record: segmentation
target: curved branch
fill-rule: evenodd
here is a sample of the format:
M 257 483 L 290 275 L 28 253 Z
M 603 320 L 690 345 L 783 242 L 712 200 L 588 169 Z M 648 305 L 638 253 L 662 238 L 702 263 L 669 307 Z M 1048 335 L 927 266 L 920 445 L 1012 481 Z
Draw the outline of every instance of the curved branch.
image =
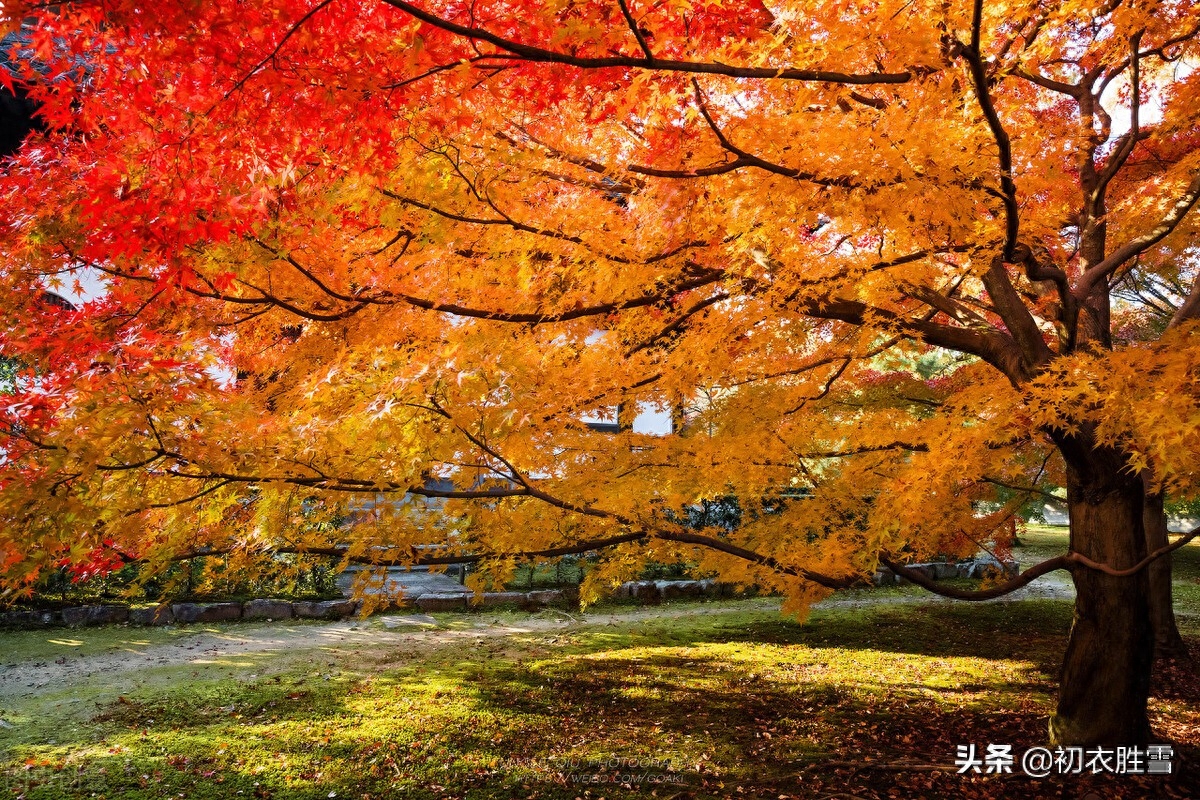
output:
M 648 292 L 639 297 L 626 300 L 602 303 L 556 314 L 529 312 L 508 312 L 471 307 L 448 303 L 442 303 L 409 295 L 397 294 L 397 298 L 413 306 L 427 310 L 461 316 L 500 322 L 534 324 L 564 322 L 594 316 L 605 316 L 615 312 L 655 305 L 663 302 L 675 294 L 718 282 L 726 276 L 723 270 L 711 270 L 694 277 L 666 287 L 659 292 Z
M 1125 569 L 1118 569 L 1091 559 L 1076 552 L 1072 552 L 1049 559 L 1030 568 L 1006 583 L 984 590 L 965 590 L 941 585 L 923 574 L 898 563 L 884 555 L 880 555 L 880 562 L 895 573 L 936 594 L 955 599 L 974 601 L 994 599 L 1008 594 L 1051 572 L 1063 569 L 1072 571 L 1080 567 L 1095 570 L 1114 577 L 1127 577 L 1137 574 L 1156 560 L 1182 547 L 1200 536 L 1200 526 L 1168 545 L 1156 550 L 1133 566 Z
M 780 573 L 794 576 L 831 589 L 844 589 L 854 585 L 857 579 L 835 578 L 801 568 L 793 567 L 783 564 L 773 557 L 761 554 L 716 538 L 688 532 L 659 531 L 654 534 L 655 538 L 701 546 L 731 555 L 769 568 Z
M 929 319 L 909 319 L 889 310 L 874 308 L 859 301 L 823 298 L 808 300 L 800 304 L 799 312 L 815 318 L 837 320 L 856 325 L 866 325 L 872 317 L 883 327 L 888 327 L 901 332 L 907 337 L 917 339 L 946 349 L 979 357 L 1000 371 L 1015 385 L 1020 385 L 1028 376 L 1020 348 L 1009 334 L 997 328 L 981 329 L 950 326 L 934 322 Z
M 453 499 L 494 499 L 525 496 L 532 494 L 525 487 L 502 488 L 479 490 L 441 490 L 420 486 L 413 486 L 392 481 L 376 481 L 345 477 L 313 476 L 305 477 L 297 476 L 249 475 L 223 472 L 214 470 L 187 472 L 171 468 L 164 473 L 176 477 L 195 480 L 221 480 L 233 484 L 255 484 L 278 483 L 328 491 L 387 494 L 400 493 L 430 498 Z
M 1030 371 L 1050 360 L 1052 354 L 1036 321 L 1018 293 L 1009 277 L 1004 258 L 997 254 L 981 278 L 995 309 L 1022 353 Z M 1023 253 L 1019 245 L 1011 248 L 1010 260 Z
M 510 40 L 481 28 L 462 25 L 440 17 L 403 0 L 381 0 L 386 4 L 434 27 L 472 41 L 483 41 L 500 49 L 497 58 L 512 58 L 535 63 L 556 63 L 583 69 L 627 68 L 696 74 L 720 75 L 734 78 L 773 79 L 825 83 L 862 85 L 906 83 L 917 76 L 912 70 L 894 73 L 875 72 L 858 74 L 809 69 L 757 67 L 742 67 L 713 62 L 692 62 L 652 57 L 609 56 L 605 57 L 583 57 Z
M 1096 562 L 1078 553 L 1072 553 L 1068 556 L 1073 562 L 1114 577 L 1128 577 L 1140 572 L 1155 560 L 1180 548 L 1200 536 L 1200 527 L 1197 527 L 1172 543 L 1154 551 L 1133 566 L 1125 569 L 1117 569 L 1102 563 Z
M 318 547 L 286 546 L 265 548 L 264 552 L 276 554 L 314 555 L 343 558 L 352 563 L 377 566 L 435 566 L 478 563 L 490 559 L 514 559 L 549 558 L 580 554 L 647 538 L 646 533 L 638 532 L 585 541 L 576 544 L 538 550 L 511 552 L 499 552 L 438 556 L 422 555 L 414 548 L 409 548 L 409 557 L 399 557 L 383 554 L 377 556 L 350 554 L 352 549 L 346 546 Z M 205 548 L 171 556 L 168 562 L 178 562 L 202 557 L 230 555 L 235 548 Z M 146 563 L 149 559 L 120 552 L 123 565 Z
M 1079 85 L 1058 81 L 1028 70 L 1020 66 L 1018 66 L 1011 70 L 1010 74 L 1028 81 L 1044 89 L 1068 96 L 1078 100 L 1082 89 Z
M 1058 556 L 1038 564 L 1023 572 L 1015 578 L 1003 584 L 985 590 L 965 590 L 941 585 L 932 579 L 917 571 L 900 564 L 881 554 L 879 561 L 893 572 L 933 593 L 950 598 L 972 601 L 978 601 L 994 599 L 1008 594 L 1051 572 L 1063 569 L 1071 569 L 1071 560 L 1068 555 Z
M 627 350 L 624 355 L 628 358 L 639 352 L 648 348 L 664 338 L 684 328 L 691 317 L 718 303 L 729 299 L 729 295 L 723 292 L 718 293 L 697 302 L 687 309 L 656 333 Z
M 981 477 L 981 481 L 1003 488 L 1027 494 L 1035 494 L 1058 503 L 1063 503 L 1064 499 L 1051 493 L 1032 486 L 1024 486 L 1008 483 L 986 475 Z
M 1144 138 L 1140 127 L 1141 81 L 1139 43 L 1144 32 L 1143 30 L 1134 34 L 1130 40 L 1131 56 L 1130 60 L 1131 72 L 1130 87 L 1131 97 L 1129 130 L 1117 140 L 1114 151 L 1109 158 L 1108 162 L 1098 176 L 1093 195 L 1103 196 L 1108 186 L 1132 154 L 1138 143 Z
M 538 550 L 511 552 L 495 552 L 440 556 L 419 555 L 414 558 L 401 559 L 360 556 L 349 556 L 350 562 L 380 566 L 420 566 L 472 564 L 494 559 L 514 559 L 551 558 L 586 553 L 626 543 L 642 540 L 647 537 L 643 531 L 581 542 L 576 544 Z M 346 547 L 327 548 L 294 548 L 274 551 L 345 557 L 348 551 Z
M 773 174 L 826 187 L 855 188 L 864 188 L 865 185 L 848 176 L 828 178 L 781 165 L 752 154 L 734 144 L 719 127 L 708 108 L 697 80 L 693 77 L 692 82 L 698 108 L 703 118 L 716 137 L 723 149 L 734 156 L 734 160 L 711 166 L 692 169 L 663 169 L 632 164 L 626 168 L 631 172 L 656 177 L 684 179 L 689 178 L 709 177 L 732 172 L 745 167 L 754 167 Z
M 702 246 L 707 242 L 695 241 L 673 248 L 665 254 L 658 254 L 643 260 L 626 257 L 594 250 L 580 236 L 537 227 L 520 222 L 506 215 L 489 201 L 485 201 L 500 214 L 500 218 L 473 217 L 445 210 L 431 204 L 399 194 L 385 188 L 377 189 L 381 194 L 405 205 L 425 210 L 447 219 L 467 224 L 487 226 L 503 226 L 518 231 L 578 245 L 613 263 L 622 264 L 645 264 L 663 260 L 688 248 Z

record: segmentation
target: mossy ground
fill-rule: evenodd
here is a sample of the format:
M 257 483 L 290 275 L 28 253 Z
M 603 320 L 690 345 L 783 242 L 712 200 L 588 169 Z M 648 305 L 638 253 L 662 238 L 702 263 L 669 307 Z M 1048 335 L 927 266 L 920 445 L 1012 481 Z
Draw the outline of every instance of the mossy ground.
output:
M 1048 600 L 980 604 L 896 603 L 837 605 L 817 610 L 803 626 L 780 616 L 769 598 L 592 615 L 551 628 L 522 625 L 528 614 L 439 615 L 440 630 L 427 635 L 330 643 L 315 634 L 278 651 L 178 663 L 150 664 L 122 676 L 100 675 L 0 700 L 0 788 L 15 798 L 460 798 L 786 797 L 839 798 L 1102 797 L 1200 797 L 1186 772 L 1174 779 L 1078 778 L 1062 783 L 1023 778 L 965 778 L 950 768 L 959 744 L 1012 744 L 1017 752 L 1043 742 L 1071 614 L 1069 602 Z M 5 663 L 50 663 L 59 658 L 144 657 L 165 648 L 238 632 L 232 625 L 148 630 L 118 628 L 0 634 Z M 1200 758 L 1200 686 L 1186 670 L 1167 670 L 1158 678 L 1151 710 L 1156 730 L 1176 742 L 1184 770 Z M 1200 571 L 1200 548 L 1188 547 L 1178 560 L 1177 578 L 1188 593 Z M 1026 534 L 1027 551 L 1062 552 L 1061 532 L 1038 529 Z M 1196 636 L 1200 618 L 1185 610 L 1185 635 Z M 384 630 L 379 618 L 360 623 L 364 633 Z

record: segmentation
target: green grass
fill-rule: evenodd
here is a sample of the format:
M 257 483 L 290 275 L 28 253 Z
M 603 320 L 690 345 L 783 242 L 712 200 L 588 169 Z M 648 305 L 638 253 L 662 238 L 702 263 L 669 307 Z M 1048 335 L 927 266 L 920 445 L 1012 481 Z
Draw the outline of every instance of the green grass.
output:
M 610 609 L 584 621 L 559 611 L 437 615 L 438 632 L 388 636 L 379 617 L 359 623 L 354 637 L 323 641 L 321 623 L 230 624 L 142 629 L 118 627 L 0 633 L 0 664 L 51 665 L 59 659 L 114 663 L 132 659 L 140 668 L 97 672 L 52 689 L 9 691 L 0 700 L 0 798 L 393 798 L 546 798 L 855 797 L 1060 797 L 1063 786 L 992 780 L 970 785 L 948 768 L 958 744 L 1011 743 L 1019 750 L 1043 742 L 1071 616 L 1070 603 L 1046 600 L 979 604 L 887 602 L 928 596 L 915 585 L 837 593 L 834 600 L 885 600 L 875 604 L 837 604 L 817 609 L 803 626 L 780 616 L 772 599 L 672 604 L 655 609 Z M 1200 686 L 1193 675 L 1159 677 L 1150 710 L 1156 729 L 1171 737 L 1192 760 L 1200 756 Z M 1175 555 L 1176 605 L 1185 635 L 1200 635 L 1200 546 L 1188 545 Z M 165 650 L 201 651 L 208 643 L 251 635 L 304 638 L 304 645 L 169 665 L 155 658 Z M 1024 567 L 1066 551 L 1065 529 L 1031 525 L 1015 554 Z M 1123 778 L 1120 796 L 1198 797 L 1192 789 Z M 1070 797 L 1114 788 L 1089 777 L 1068 785 Z M 515 629 L 498 637 L 491 626 Z
M 1028 746 L 1042 741 L 1070 615 L 1068 603 L 1045 601 L 979 605 L 909 605 L 817 610 L 804 626 L 780 617 L 767 600 L 669 607 L 681 616 L 624 618 L 498 637 L 469 635 L 481 617 L 442 615 L 445 642 L 428 647 L 373 641 L 301 649 L 208 665 L 148 667 L 130 684 L 112 678 L 84 681 L 69 690 L 2 701 L 10 728 L 0 730 L 0 777 L 22 798 L 122 797 L 439 798 L 676 796 L 793 796 L 800 785 L 822 797 L 845 788 L 837 770 L 825 765 L 867 754 L 876 761 L 950 763 L 957 744 L 988 739 Z M 148 652 L 153 645 L 185 646 L 197 630 L 141 631 L 114 628 L 59 633 L 90 653 Z M 958 797 L 963 785 L 958 775 L 914 772 L 921 785 L 900 796 Z M 10 659 L 46 658 L 58 648 L 41 632 L 4 635 L 17 647 Z M 642 785 L 579 784 L 623 775 L 642 775 Z M 517 626 L 529 616 L 503 613 L 482 620 Z M 207 635 L 226 635 L 229 630 L 214 625 Z M 888 785 L 909 779 L 887 772 Z
M 1021 563 L 1021 568 L 1025 569 L 1047 559 L 1067 553 L 1068 529 L 1064 526 L 1054 526 L 1030 524 L 1018 535 L 1022 545 L 1013 549 L 1013 556 Z

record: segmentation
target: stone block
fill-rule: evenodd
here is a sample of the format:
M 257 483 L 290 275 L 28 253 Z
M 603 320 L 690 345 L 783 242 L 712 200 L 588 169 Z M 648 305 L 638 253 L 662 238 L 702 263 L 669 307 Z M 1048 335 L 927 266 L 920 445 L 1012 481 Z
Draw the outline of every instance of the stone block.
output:
M 910 564 L 905 566 L 908 571 L 917 573 L 931 580 L 935 579 L 934 564 Z M 904 583 L 909 582 L 907 578 L 902 575 L 898 575 L 898 583 Z
M 661 581 L 656 584 L 661 596 L 664 600 L 695 598 L 703 596 L 703 589 L 698 581 L 685 580 L 687 581 Z
M 292 603 L 287 601 L 274 599 L 256 599 L 242 603 L 242 619 L 271 619 L 271 620 L 292 618 L 294 613 Z
M 935 580 L 944 580 L 958 577 L 958 568 L 957 564 L 945 562 L 939 562 L 932 565 Z
M 342 619 L 353 615 L 358 611 L 359 602 L 351 600 L 328 600 L 326 601 L 299 601 L 291 604 L 295 617 L 302 618 L 331 619 Z
M 62 614 L 63 622 L 70 627 L 91 626 L 113 624 L 120 624 L 128 621 L 129 615 L 129 610 L 126 606 L 106 605 L 95 605 L 63 609 Z
M 527 593 L 528 600 L 531 604 L 540 605 L 548 605 L 563 602 L 565 598 L 564 593 L 560 590 L 540 590 Z
M 175 620 L 170 606 L 161 605 L 136 608 L 129 609 L 129 624 L 144 626 L 159 626 L 171 624 Z
M 655 603 L 660 602 L 662 598 L 657 582 L 653 581 L 639 581 L 633 583 L 631 596 L 639 601 Z
M 469 594 L 442 594 L 432 593 L 419 596 L 414 602 L 417 607 L 424 611 L 467 611 Z
M 521 592 L 487 592 L 479 596 L 475 605 L 486 608 L 502 606 L 522 606 L 528 602 L 526 594 Z
M 188 623 L 215 622 L 237 620 L 241 618 L 242 608 L 241 603 L 178 603 L 171 606 L 171 610 L 177 622 Z
M 0 625 L 15 628 L 28 628 L 49 627 L 61 621 L 56 612 L 48 610 L 21 610 L 9 612 L 0 616 Z

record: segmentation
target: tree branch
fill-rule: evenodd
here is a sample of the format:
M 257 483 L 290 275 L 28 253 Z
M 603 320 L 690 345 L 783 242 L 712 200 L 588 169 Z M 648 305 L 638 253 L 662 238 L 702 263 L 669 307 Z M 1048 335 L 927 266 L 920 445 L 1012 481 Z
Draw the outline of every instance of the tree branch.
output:
M 615 312 L 654 305 L 663 302 L 675 294 L 715 283 L 723 279 L 726 273 L 719 270 L 710 270 L 668 286 L 658 291 L 648 291 L 639 297 L 587 306 L 556 314 L 540 312 L 508 312 L 470 307 L 457 304 L 442 303 L 409 295 L 395 294 L 397 298 L 418 308 L 460 316 L 501 322 L 535 324 L 562 322 L 594 316 L 605 316 Z
M 1182 221 L 1200 198 L 1200 171 L 1197 171 L 1181 195 L 1152 230 L 1127 242 L 1101 261 L 1088 269 L 1080 276 L 1074 289 L 1073 294 L 1079 302 L 1083 302 L 1097 284 L 1119 269 L 1130 260 L 1152 247 L 1172 232 Z
M 647 60 L 654 61 L 654 56 L 645 37 L 639 28 L 631 13 L 626 0 L 618 0 L 618 3 L 629 28 L 635 37 Z
M 1003 248 L 1003 257 L 1006 262 L 1013 260 L 1013 249 L 1017 243 L 1019 231 L 1019 209 L 1016 196 L 1010 139 L 997 113 L 990 94 L 987 76 L 981 53 L 981 33 L 983 0 L 975 0 L 970 45 L 964 49 L 978 102 L 998 147 L 998 157 L 1001 174 L 1001 191 L 1005 209 L 1006 233 Z
M 389 494 L 410 494 L 430 498 L 455 499 L 493 499 L 527 496 L 531 493 L 523 487 L 501 488 L 481 490 L 441 490 L 392 482 L 332 476 L 321 476 L 253 475 L 230 473 L 215 470 L 186 472 L 178 469 L 168 469 L 165 474 L 175 477 L 196 480 L 221 480 L 233 484 L 255 484 L 278 483 L 328 491 Z
M 677 532 L 659 531 L 654 534 L 655 538 L 701 546 L 737 557 L 769 568 L 780 573 L 794 576 L 831 589 L 845 589 L 855 584 L 856 580 L 835 578 L 808 570 L 783 564 L 776 559 L 713 537 L 683 531 Z
M 1131 88 L 1130 129 L 1118 139 L 1114 151 L 1098 177 L 1096 187 L 1092 192 L 1098 196 L 1102 196 L 1110 183 L 1120 170 L 1143 137 L 1140 127 L 1140 55 L 1138 51 L 1139 43 L 1145 30 L 1136 32 L 1130 39 L 1131 56 L 1130 63 L 1132 69 Z
M 570 545 L 539 550 L 511 552 L 495 552 L 439 556 L 423 555 L 415 548 L 408 548 L 408 556 L 400 557 L 388 554 L 396 548 L 385 549 L 378 555 L 351 554 L 352 548 L 344 546 L 322 547 L 285 546 L 265 548 L 264 552 L 275 554 L 313 555 L 343 558 L 352 563 L 377 566 L 435 566 L 478 563 L 490 559 L 510 559 L 549 558 L 580 554 L 647 538 L 646 533 L 638 532 L 585 541 Z M 172 563 L 196 558 L 228 555 L 234 552 L 234 548 L 205 548 L 171 556 L 168 560 Z M 149 559 L 121 553 L 123 565 L 146 563 Z
M 1027 368 L 1023 361 L 1020 349 L 1009 335 L 998 329 L 983 330 L 945 325 L 926 319 L 908 319 L 890 311 L 871 307 L 859 301 L 824 299 L 811 299 L 801 305 L 801 313 L 817 318 L 838 320 L 857 325 L 865 325 L 870 317 L 877 318 L 882 326 L 898 330 L 909 336 L 949 350 L 977 356 L 1001 371 L 1014 385 L 1018 385 L 1028 378 Z
M 648 259 L 635 259 L 594 250 L 579 236 L 558 231 L 540 228 L 517 221 L 500 211 L 489 201 L 484 201 L 500 214 L 500 218 L 473 217 L 445 210 L 431 204 L 399 194 L 385 188 L 379 188 L 380 193 L 405 205 L 425 210 L 450 220 L 473 225 L 509 227 L 514 230 L 578 245 L 609 261 L 619 264 L 639 264 L 652 263 L 669 257 L 689 248 L 702 246 L 707 242 L 695 241 L 671 249 L 667 254 L 652 256 Z
M 880 555 L 879 561 L 895 573 L 936 594 L 955 599 L 974 601 L 994 599 L 1008 594 L 1027 585 L 1039 577 L 1061 569 L 1072 571 L 1080 567 L 1095 570 L 1114 577 L 1128 577 L 1136 574 L 1158 559 L 1180 548 L 1200 536 L 1200 526 L 1170 544 L 1156 550 L 1128 569 L 1118 569 L 1092 560 L 1076 552 L 1072 552 L 1049 559 L 1030 568 L 1006 583 L 984 590 L 964 590 L 941 585 L 919 572 L 902 565 L 884 555 Z
M 920 572 L 902 565 L 881 554 L 879 561 L 894 573 L 912 582 L 933 593 L 955 599 L 974 601 L 994 599 L 1008 594 L 1027 585 L 1038 578 L 1051 572 L 1061 569 L 1070 569 L 1070 562 L 1067 555 L 1057 556 L 1032 567 L 1006 583 L 985 590 L 966 590 L 942 585 Z
M 440 17 L 403 0 L 381 0 L 385 3 L 429 25 L 472 41 L 486 42 L 498 48 L 497 58 L 512 58 L 537 63 L 557 63 L 581 69 L 606 69 L 613 68 L 642 69 L 691 74 L 719 75 L 738 78 L 771 79 L 825 83 L 862 85 L 907 83 L 917 75 L 911 70 L 894 73 L 879 72 L 859 74 L 809 69 L 758 67 L 740 67 L 714 62 L 694 62 L 648 57 L 615 56 L 605 57 L 585 57 L 551 50 L 510 40 L 481 28 L 462 25 Z
M 698 81 L 693 77 L 692 82 L 698 108 L 703 118 L 716 137 L 723 149 L 734 156 L 734 160 L 707 167 L 688 169 L 664 169 L 639 165 L 631 165 L 627 167 L 630 172 L 655 177 L 682 179 L 714 176 L 731 172 L 747 167 L 757 168 L 773 174 L 826 187 L 863 188 L 864 184 L 849 176 L 823 177 L 768 161 L 737 146 L 725 135 L 709 111 Z M 881 182 L 870 186 L 885 185 L 892 182 Z
M 303 25 L 324 8 L 332 4 L 336 0 L 322 0 L 290 26 L 274 48 L 250 70 L 241 77 L 224 95 L 223 99 L 226 100 L 243 87 L 249 79 L 259 72 L 264 66 L 275 58 L 287 42 Z
M 1017 293 L 1009 276 L 1002 257 L 997 255 L 981 278 L 995 309 L 1020 349 L 1027 363 L 1029 373 L 1050 360 L 1052 354 L 1043 337 L 1042 333 L 1028 308 Z M 1019 248 L 1015 247 L 1010 251 L 1014 259 L 1017 255 Z
M 718 293 L 697 302 L 687 309 L 656 333 L 627 350 L 625 354 L 626 358 L 646 349 L 671 334 L 684 328 L 691 317 L 718 303 L 729 299 L 729 295 L 723 292 Z

